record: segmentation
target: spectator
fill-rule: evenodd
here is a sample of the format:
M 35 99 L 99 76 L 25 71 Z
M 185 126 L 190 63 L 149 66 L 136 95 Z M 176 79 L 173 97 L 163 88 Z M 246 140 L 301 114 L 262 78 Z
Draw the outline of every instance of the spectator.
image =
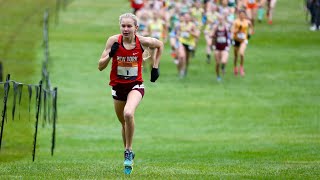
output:
M 320 29 L 320 0 L 311 0 L 310 5 L 311 18 L 311 22 L 312 26 L 310 28 L 311 31 L 315 31 Z

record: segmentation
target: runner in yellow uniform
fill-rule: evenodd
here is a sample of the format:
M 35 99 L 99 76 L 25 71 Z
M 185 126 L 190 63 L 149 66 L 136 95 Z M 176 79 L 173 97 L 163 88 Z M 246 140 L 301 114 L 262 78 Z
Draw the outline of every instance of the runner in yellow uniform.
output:
M 213 26 L 217 21 L 217 18 L 219 14 L 217 10 L 218 10 L 218 7 L 214 5 L 212 5 L 207 7 L 211 8 L 206 12 L 206 23 L 204 29 L 204 34 L 206 42 L 206 60 L 208 64 L 211 62 L 212 46 L 212 36 L 211 38 Z
M 181 78 L 185 77 L 186 75 L 189 63 L 190 53 L 195 48 L 196 44 L 196 38 L 198 38 L 200 33 L 196 26 L 192 21 L 190 16 L 187 12 L 186 15 L 185 13 L 181 19 L 181 21 L 180 26 L 178 30 L 179 41 L 181 45 L 179 45 L 178 54 L 179 59 L 178 68 L 180 75 Z
M 248 36 L 249 38 L 252 31 L 252 26 L 251 21 L 249 21 L 246 17 L 246 13 L 243 9 L 239 11 L 239 16 L 234 22 L 232 26 L 232 30 L 231 31 L 233 35 L 234 45 L 234 74 L 237 75 L 238 73 L 237 63 L 238 55 L 240 55 L 240 75 L 243 76 L 245 75 L 244 68 L 244 58 L 245 52 L 248 42 Z

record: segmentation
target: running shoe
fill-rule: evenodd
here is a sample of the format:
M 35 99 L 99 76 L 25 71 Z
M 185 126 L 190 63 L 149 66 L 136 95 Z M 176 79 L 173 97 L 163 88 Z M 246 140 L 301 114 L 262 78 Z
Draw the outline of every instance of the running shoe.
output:
M 245 75 L 244 68 L 242 67 L 240 67 L 240 75 L 243 76 Z
M 218 83 L 219 82 L 223 81 L 222 80 L 222 79 L 219 75 L 217 78 Z
M 179 78 L 182 79 L 186 77 L 186 71 L 182 70 L 181 70 L 179 74 Z
M 133 160 L 135 156 L 135 154 L 133 153 L 134 152 L 127 149 L 126 151 L 125 149 L 124 156 L 124 173 L 127 174 L 131 174 L 133 169 L 133 164 L 134 164 Z
M 310 31 L 316 31 L 317 29 L 316 25 L 314 23 L 314 25 L 310 27 Z
M 234 75 L 237 76 L 238 74 L 238 68 L 236 67 L 234 67 Z

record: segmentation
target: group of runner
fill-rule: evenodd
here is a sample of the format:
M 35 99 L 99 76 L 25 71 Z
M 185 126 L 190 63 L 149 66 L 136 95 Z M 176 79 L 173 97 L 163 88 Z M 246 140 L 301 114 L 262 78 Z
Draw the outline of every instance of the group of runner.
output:
M 178 73 L 180 78 L 184 78 L 187 74 L 191 57 L 193 57 L 196 51 L 199 38 L 203 34 L 206 41 L 206 60 L 209 64 L 211 60 L 211 55 L 213 52 L 216 63 L 215 69 L 218 81 L 221 81 L 222 74 L 224 74 L 229 56 L 230 45 L 234 46 L 234 66 L 233 71 L 235 75 L 245 76 L 244 63 L 245 51 L 251 35 L 255 33 L 254 29 L 256 18 L 260 23 L 267 15 L 267 22 L 272 25 L 272 15 L 276 0 L 206 0 L 202 1 L 198 0 L 160 0 L 144 1 L 138 0 L 144 5 L 134 11 L 139 21 L 139 26 L 138 33 L 143 36 L 149 36 L 160 40 L 164 42 L 168 41 L 171 47 L 171 54 L 177 67 Z M 240 66 L 238 66 L 238 58 L 240 58 Z
M 195 0 L 155 0 L 151 1 L 135 0 L 131 0 L 135 15 L 131 13 L 127 13 L 120 15 L 119 20 L 120 33 L 110 36 L 107 41 L 98 62 L 98 69 L 102 71 L 107 68 L 111 61 L 111 67 L 109 84 L 111 87 L 111 94 L 113 98 L 114 110 L 121 124 L 121 128 L 124 151 L 124 174 L 132 174 L 135 155 L 133 151 L 133 137 L 135 130 L 135 112 L 141 101 L 145 92 L 142 74 L 142 65 L 145 59 L 150 59 L 151 65 L 150 81 L 154 83 L 160 77 L 159 68 L 160 61 L 164 47 L 164 42 L 169 41 L 171 47 L 172 55 L 176 60 L 179 77 L 184 78 L 187 74 L 190 58 L 196 51 L 199 38 L 202 32 L 204 33 L 207 45 L 207 60 L 210 64 L 210 56 L 213 50 L 216 61 L 216 68 L 217 80 L 221 82 L 220 68 L 224 74 L 228 58 L 231 41 L 234 46 L 234 74 L 244 76 L 244 57 L 245 51 L 250 35 L 254 33 L 254 24 L 257 8 L 263 5 L 263 0 L 206 0 L 202 2 Z M 237 61 L 239 55 L 240 57 L 240 66 L 238 70 Z M 276 0 L 269 0 L 271 5 Z

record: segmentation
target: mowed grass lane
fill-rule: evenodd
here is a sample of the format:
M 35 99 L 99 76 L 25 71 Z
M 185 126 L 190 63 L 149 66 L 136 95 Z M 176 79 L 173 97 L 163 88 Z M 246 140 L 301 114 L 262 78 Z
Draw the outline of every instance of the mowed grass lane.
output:
M 232 72 L 232 56 L 230 57 L 226 75 L 221 83 L 216 82 L 214 74 L 214 65 L 205 64 L 204 41 L 202 37 L 195 57 L 192 61 L 187 79 L 178 80 L 175 66 L 170 58 L 170 49 L 167 44 L 161 63 L 161 75 L 156 84 L 149 83 L 149 73 L 144 74 L 146 89 L 146 94 L 136 113 L 136 132 L 134 142 L 136 157 L 133 178 L 185 179 L 234 178 L 318 178 L 319 174 L 319 91 L 319 85 L 317 67 L 319 67 L 317 45 L 319 38 L 318 33 L 309 33 L 299 6 L 288 0 L 279 2 L 275 14 L 275 25 L 257 24 L 256 32 L 249 43 L 246 60 L 246 77 L 233 77 Z M 1 174 L 5 177 L 19 175 L 31 178 L 35 177 L 68 178 L 124 178 L 122 165 L 123 150 L 119 123 L 116 118 L 108 84 L 109 69 L 100 73 L 97 69 L 97 63 L 108 37 L 119 32 L 118 19 L 119 15 L 130 10 L 127 1 L 111 1 L 107 3 L 102 0 L 90 1 L 78 0 L 70 4 L 67 11 L 62 13 L 59 26 L 51 28 L 51 56 L 53 61 L 50 68 L 52 83 L 59 88 L 59 114 L 57 146 L 54 158 L 49 156 L 50 141 L 45 138 L 40 139 L 38 157 L 35 163 L 31 163 L 29 159 L 7 163 L 2 166 Z M 40 128 L 41 137 L 50 137 L 50 133 Z

